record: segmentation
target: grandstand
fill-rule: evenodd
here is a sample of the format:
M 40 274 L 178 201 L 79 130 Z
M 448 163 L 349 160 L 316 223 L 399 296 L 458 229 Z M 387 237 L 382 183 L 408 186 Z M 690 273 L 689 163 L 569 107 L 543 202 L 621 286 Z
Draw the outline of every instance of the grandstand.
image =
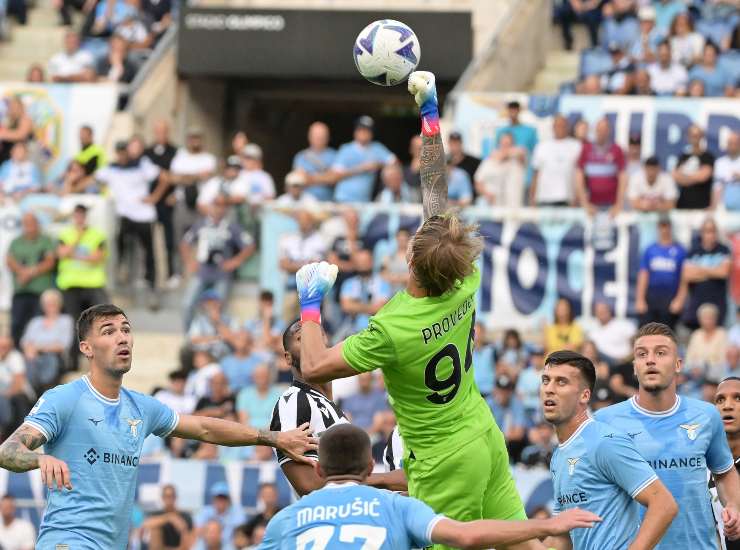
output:
M 76 353 L 71 319 L 88 299 L 113 301 L 132 319 L 136 341 L 133 367 L 125 385 L 181 407 L 268 428 L 274 404 L 292 379 L 279 336 L 298 313 L 294 274 L 301 265 L 323 258 L 340 265 L 340 278 L 322 316 L 332 342 L 367 327 L 368 318 L 406 284 L 405 245 L 421 221 L 417 109 L 403 87 L 371 86 L 357 75 L 349 53 L 357 32 L 373 19 L 400 19 L 415 29 L 422 46 L 422 69 L 436 72 L 450 181 L 450 202 L 478 224 L 484 241 L 473 361 L 476 381 L 507 438 L 515 479 L 529 513 L 551 509 L 552 486 L 547 468 L 556 441 L 539 408 L 538 387 L 545 354 L 559 348 L 578 350 L 598 364 L 594 409 L 625 400 L 636 392 L 630 340 L 641 323 L 657 319 L 677 327 L 685 366 L 680 393 L 709 400 L 722 377 L 740 374 L 740 10 L 733 0 L 612 0 L 580 13 L 570 0 L 212 0 L 184 3 L 168 0 L 0 1 L 0 442 L 17 427 L 42 391 L 86 372 L 85 360 Z M 268 494 L 274 482 L 280 508 L 295 498 L 273 455 L 260 449 L 220 450 L 209 444 L 185 445 L 151 436 L 140 466 L 131 548 L 145 548 L 153 529 L 144 517 L 161 508 L 160 486 L 171 482 L 178 490 L 178 506 L 202 523 L 219 483 L 226 482 L 238 525 L 275 512 Z M 379 470 L 395 422 L 380 376 L 365 375 L 334 384 L 334 400 L 370 433 Z M 94 280 L 60 256 L 59 246 L 76 222 L 80 203 L 101 253 Z M 45 500 L 39 475 L 0 471 L 0 494 L 14 495 L 23 516 L 38 527 Z M 387 152 L 365 179 L 366 193 L 344 195 L 337 191 L 363 159 L 343 157 L 340 146 L 357 141 L 362 129 Z M 710 277 L 691 278 L 683 266 L 717 268 Z M 27 22 L 19 23 L 19 4 L 27 8 Z M 213 389 L 223 377 L 229 388 Z

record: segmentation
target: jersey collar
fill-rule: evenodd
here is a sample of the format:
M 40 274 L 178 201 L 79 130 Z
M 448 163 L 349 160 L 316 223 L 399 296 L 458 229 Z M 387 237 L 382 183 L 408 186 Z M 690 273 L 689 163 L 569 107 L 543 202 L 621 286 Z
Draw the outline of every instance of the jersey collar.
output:
M 585 427 L 594 421 L 593 418 L 589 417 L 584 421 L 568 439 L 564 442 L 559 444 L 558 447 L 562 449 L 566 447 L 574 441 L 574 440 L 581 432 Z
M 667 417 L 673 415 L 677 411 L 680 406 L 681 401 L 681 397 L 678 395 L 676 395 L 676 400 L 674 404 L 668 409 L 664 411 L 659 411 L 657 412 L 648 410 L 640 406 L 637 401 L 637 395 L 630 398 L 630 402 L 635 411 L 639 412 L 641 414 L 652 417 Z
M 344 488 L 350 486 L 358 486 L 359 484 L 358 482 L 352 481 L 348 481 L 346 482 L 338 483 L 332 482 L 326 483 L 324 487 L 326 489 L 339 489 Z
M 117 405 L 120 401 L 120 397 L 115 399 L 111 399 L 106 397 L 96 390 L 91 383 L 87 375 L 84 375 L 82 378 L 91 392 L 98 400 L 107 405 Z

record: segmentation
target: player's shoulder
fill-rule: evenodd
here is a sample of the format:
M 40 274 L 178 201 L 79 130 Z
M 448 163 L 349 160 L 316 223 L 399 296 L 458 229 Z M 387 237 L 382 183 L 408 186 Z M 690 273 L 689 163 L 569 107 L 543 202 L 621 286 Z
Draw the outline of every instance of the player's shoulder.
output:
M 153 406 L 164 405 L 158 400 L 152 396 L 141 392 L 124 387 L 121 388 L 121 393 L 125 395 L 138 406 L 149 407 Z
M 633 411 L 630 399 L 614 404 L 599 410 L 594 413 L 594 419 L 600 423 L 609 424 L 615 419 L 620 417 L 629 416 Z
M 67 383 L 58 385 L 46 391 L 42 394 L 41 398 L 45 400 L 52 400 L 64 402 L 76 403 L 79 398 L 88 388 L 85 377 L 82 377 Z
M 703 415 L 711 419 L 715 419 L 719 420 L 721 418 L 714 404 L 698 399 L 684 396 L 680 397 L 681 401 L 678 410 L 679 413 L 694 415 L 698 414 Z

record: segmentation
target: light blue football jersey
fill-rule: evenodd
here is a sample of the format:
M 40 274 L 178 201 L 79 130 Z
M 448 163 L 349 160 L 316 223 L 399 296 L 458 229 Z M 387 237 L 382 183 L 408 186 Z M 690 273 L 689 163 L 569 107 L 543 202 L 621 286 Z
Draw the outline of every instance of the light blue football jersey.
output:
M 603 519 L 591 529 L 573 529 L 570 534 L 574 550 L 625 550 L 636 536 L 639 528 L 639 505 L 633 498 L 657 479 L 655 472 L 640 455 L 629 438 L 603 423 L 588 418 L 569 439 L 558 446 L 553 455 L 550 466 L 554 489 L 554 513 L 578 507 L 594 513 Z
M 445 516 L 437 515 L 429 506 L 418 500 L 387 491 L 353 483 L 330 484 L 322 489 L 313 492 L 278 513 L 269 523 L 261 546 L 261 550 L 358 550 L 365 548 L 388 550 L 423 548 L 431 544 L 431 533 L 437 522 Z
M 663 413 L 654 413 L 639 406 L 635 397 L 621 403 L 599 410 L 595 416 L 598 420 L 619 428 L 631 438 L 640 453 L 654 469 L 661 480 L 672 494 L 679 506 L 679 512 L 655 549 L 672 550 L 680 548 L 695 550 L 717 550 L 718 539 L 707 482 L 707 467 L 714 473 L 723 473 L 734 467 L 733 457 L 728 445 L 719 413 L 712 404 L 687 397 L 678 396 L 675 405 Z
M 84 376 L 76 381 L 56 387 L 44 393 L 25 419 L 25 423 L 39 430 L 47 440 L 43 452 L 66 462 L 71 472 L 72 491 L 66 489 L 47 491 L 47 505 L 39 530 L 37 550 L 54 550 L 68 546 L 70 550 L 124 550 L 127 546 L 131 513 L 135 492 L 139 458 L 144 440 L 151 433 L 165 438 L 178 424 L 178 414 L 150 396 L 122 388 L 118 399 L 114 400 L 105 397 L 93 388 L 88 378 Z

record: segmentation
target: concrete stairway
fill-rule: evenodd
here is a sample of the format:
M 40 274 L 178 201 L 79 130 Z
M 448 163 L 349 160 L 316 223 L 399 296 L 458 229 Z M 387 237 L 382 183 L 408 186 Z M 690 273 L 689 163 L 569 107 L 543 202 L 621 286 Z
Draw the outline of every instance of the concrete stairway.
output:
M 552 94 L 557 93 L 561 84 L 577 79 L 581 49 L 589 47 L 588 35 L 586 29 L 579 24 L 573 27 L 574 47 L 572 51 L 566 51 L 562 42 L 560 26 L 552 25 L 550 29 L 549 45 L 544 66 L 537 74 L 528 90 L 529 93 L 540 94 Z
M 28 23 L 24 26 L 15 24 L 15 20 L 11 18 L 11 28 L 9 38 L 4 42 L 0 42 L 0 81 L 24 81 L 29 66 L 33 63 L 39 63 L 45 67 L 51 56 L 62 49 L 62 45 L 65 28 L 59 25 L 59 19 L 57 13 L 48 1 L 42 0 L 30 9 Z

